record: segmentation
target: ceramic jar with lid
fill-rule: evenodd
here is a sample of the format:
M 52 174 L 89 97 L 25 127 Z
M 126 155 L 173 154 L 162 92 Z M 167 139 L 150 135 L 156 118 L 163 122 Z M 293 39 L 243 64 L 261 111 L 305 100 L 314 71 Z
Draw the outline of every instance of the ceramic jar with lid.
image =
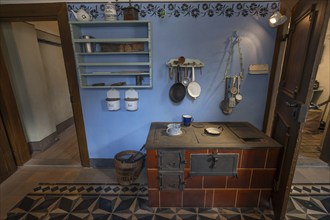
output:
M 106 5 L 105 3 L 104 16 L 105 20 L 108 21 L 116 21 L 117 19 L 117 13 L 116 11 L 115 4 L 111 3 L 111 1 L 109 1 Z

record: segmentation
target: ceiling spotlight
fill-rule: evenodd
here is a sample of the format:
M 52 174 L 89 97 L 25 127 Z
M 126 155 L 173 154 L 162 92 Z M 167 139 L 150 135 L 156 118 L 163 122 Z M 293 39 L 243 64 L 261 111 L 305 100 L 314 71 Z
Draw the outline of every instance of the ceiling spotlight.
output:
M 286 22 L 287 18 L 284 14 L 283 16 L 279 11 L 276 11 L 276 13 L 275 11 L 269 19 L 269 25 L 272 27 L 276 27 Z

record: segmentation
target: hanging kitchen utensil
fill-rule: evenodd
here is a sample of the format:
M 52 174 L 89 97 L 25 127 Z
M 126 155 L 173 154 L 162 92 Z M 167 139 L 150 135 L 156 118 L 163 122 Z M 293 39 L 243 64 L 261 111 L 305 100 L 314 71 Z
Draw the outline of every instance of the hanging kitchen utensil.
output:
M 232 78 L 232 85 L 230 89 L 230 93 L 229 104 L 228 103 L 229 107 L 231 107 L 232 108 L 236 106 L 236 102 L 235 95 L 237 94 L 236 81 L 237 76 L 230 77 Z
M 220 103 L 220 107 L 222 111 L 225 115 L 229 115 L 232 111 L 232 108 L 229 107 L 229 95 L 228 97 L 229 91 L 230 79 L 231 78 L 227 77 L 225 79 L 225 95 L 224 100 Z
M 178 58 L 178 63 L 180 66 L 184 64 L 185 60 L 185 57 L 181 56 Z
M 232 86 L 230 90 L 230 92 L 234 95 L 238 94 L 237 93 L 236 80 L 238 77 L 236 76 L 231 77 L 233 78 Z
M 192 74 L 191 81 L 188 85 L 187 89 L 188 93 L 193 99 L 197 99 L 200 95 L 201 91 L 201 87 L 200 86 L 195 80 L 195 73 L 194 64 L 192 67 Z
M 184 67 L 184 77 L 182 81 L 182 84 L 187 87 L 190 82 L 190 80 L 188 76 L 188 67 Z
M 224 76 L 226 81 L 225 98 L 220 104 L 220 108 L 222 109 L 223 113 L 227 115 L 231 113 L 233 108 L 235 107 L 242 97 L 239 93 L 240 93 L 239 89 L 240 83 L 243 78 L 243 60 L 240 45 L 240 40 L 236 33 L 235 33 L 231 36 L 230 41 L 230 48 L 225 71 L 225 76 Z M 240 71 L 239 76 L 233 75 L 235 76 L 229 76 L 229 69 L 230 63 L 233 58 L 233 51 L 235 43 L 234 41 L 234 37 L 236 38 L 235 40 L 237 43 L 238 50 L 240 63 Z M 232 82 L 231 83 L 228 81 L 232 80 Z M 239 99 L 236 99 L 236 95 L 238 95 L 237 98 Z M 228 96 L 229 94 L 227 93 L 230 93 L 230 97 Z M 237 83 L 236 85 L 236 81 L 237 79 Z
M 172 81 L 173 77 L 174 74 L 173 73 L 173 67 L 174 66 L 170 65 L 169 70 L 169 77 Z
M 180 81 L 183 85 L 183 79 L 181 74 L 184 62 L 185 62 L 185 57 L 184 56 L 180 56 L 178 59 L 178 68 L 180 68 L 179 73 L 180 71 L 179 76 L 180 76 L 179 79 L 179 83 Z
M 180 75 L 179 71 L 177 71 L 176 82 L 175 84 L 171 86 L 169 93 L 169 96 L 172 102 L 177 103 L 181 102 L 184 98 L 186 93 L 186 89 L 184 85 L 180 82 Z
M 231 96 L 230 96 L 228 105 L 230 108 L 234 108 L 236 105 L 236 100 L 234 95 L 232 93 Z
M 238 77 L 237 88 L 237 93 L 235 97 L 236 101 L 239 102 L 241 101 L 243 97 L 242 96 L 240 93 L 240 89 L 241 79 L 242 78 Z

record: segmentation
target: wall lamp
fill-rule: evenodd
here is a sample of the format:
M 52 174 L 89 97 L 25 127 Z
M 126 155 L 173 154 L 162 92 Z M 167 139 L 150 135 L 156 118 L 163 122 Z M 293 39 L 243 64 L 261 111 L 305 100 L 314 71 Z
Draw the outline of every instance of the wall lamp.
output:
M 274 12 L 270 17 L 269 20 L 269 25 L 272 27 L 276 27 L 280 25 L 281 25 L 286 22 L 287 18 L 284 14 L 283 16 L 279 11 Z

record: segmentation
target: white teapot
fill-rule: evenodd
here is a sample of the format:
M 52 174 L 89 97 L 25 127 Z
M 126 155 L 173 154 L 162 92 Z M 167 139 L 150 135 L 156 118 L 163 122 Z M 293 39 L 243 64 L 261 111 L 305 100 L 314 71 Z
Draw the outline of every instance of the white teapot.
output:
M 85 10 L 81 8 L 76 12 L 72 10 L 71 11 L 75 17 L 77 21 L 90 21 L 92 20 L 92 16 L 85 11 Z

